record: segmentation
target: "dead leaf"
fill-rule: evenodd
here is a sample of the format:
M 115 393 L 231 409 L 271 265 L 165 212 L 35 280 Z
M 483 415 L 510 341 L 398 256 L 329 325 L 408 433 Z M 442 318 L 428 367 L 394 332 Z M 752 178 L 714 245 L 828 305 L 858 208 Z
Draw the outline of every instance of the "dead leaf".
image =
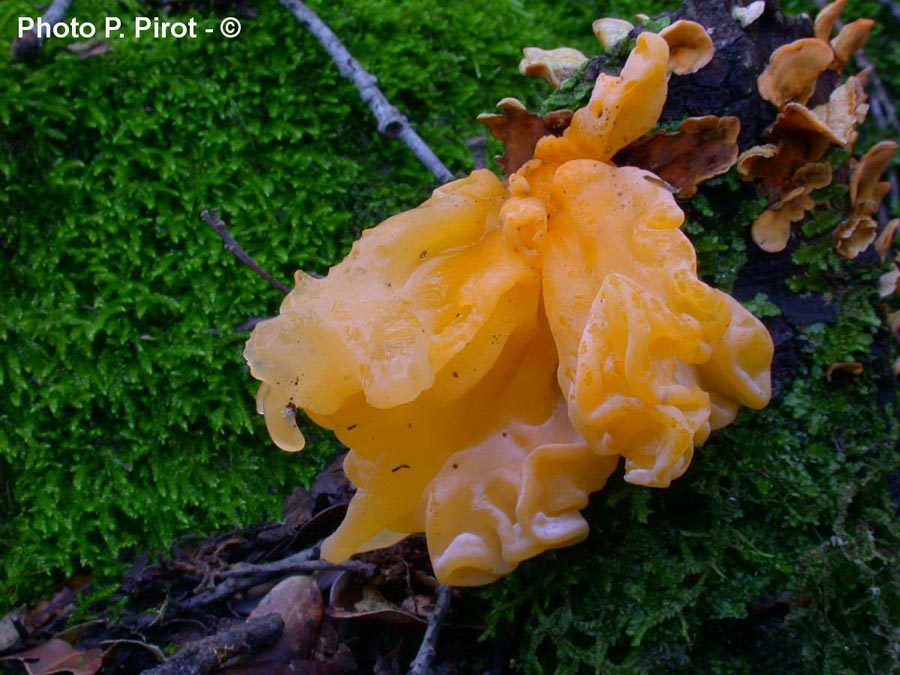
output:
M 240 666 L 222 669 L 221 673 L 272 675 L 290 672 L 307 672 L 306 670 L 294 671 L 290 669 L 297 660 L 306 661 L 316 643 L 324 610 L 324 603 L 316 582 L 311 577 L 299 575 L 282 580 L 265 597 L 247 619 L 251 620 L 275 613 L 282 617 L 284 629 L 277 643 L 266 651 L 243 660 Z
M 328 615 L 334 618 L 346 619 L 357 618 L 375 619 L 403 625 L 423 625 L 427 623 L 427 615 L 409 611 L 389 601 L 371 584 L 362 582 L 358 577 L 344 572 L 333 584 L 330 593 Z M 424 607 L 430 607 L 433 601 L 428 600 Z
M 734 165 L 738 157 L 737 139 L 740 132 L 740 120 L 736 117 L 705 116 L 685 119 L 677 131 L 659 131 L 624 148 L 614 158 L 615 164 L 634 166 L 648 170 L 679 190 L 678 197 L 691 197 L 696 193 L 698 184 L 715 176 L 726 172 Z
M 105 641 L 100 643 L 104 648 L 104 659 L 111 654 L 120 649 L 127 647 L 133 647 L 150 652 L 159 663 L 163 663 L 166 659 L 165 655 L 160 648 L 154 645 L 136 640 L 120 639 L 115 640 Z
M 93 648 L 83 652 L 75 649 L 65 641 L 54 638 L 33 649 L 22 652 L 0 659 L 0 661 L 16 661 L 23 666 L 29 675 L 51 675 L 55 673 L 72 673 L 72 675 L 93 675 L 102 667 L 103 651 L 97 648 Z

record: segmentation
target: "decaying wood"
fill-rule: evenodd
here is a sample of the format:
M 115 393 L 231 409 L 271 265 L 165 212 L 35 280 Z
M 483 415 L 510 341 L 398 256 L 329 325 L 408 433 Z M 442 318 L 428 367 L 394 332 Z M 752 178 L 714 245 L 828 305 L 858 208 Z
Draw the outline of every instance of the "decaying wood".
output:
M 148 675 L 198 675 L 212 672 L 230 659 L 240 655 L 256 653 L 275 643 L 283 631 L 284 623 L 279 614 L 270 614 L 263 617 L 252 619 L 188 645 L 163 664 L 144 673 Z
M 308 7 L 299 0 L 279 0 L 310 33 L 314 36 L 335 62 L 342 76 L 351 81 L 357 88 L 361 97 L 376 118 L 379 132 L 386 137 L 399 139 L 410 149 L 424 166 L 441 182 L 447 182 L 453 179 L 453 175 L 411 126 L 406 117 L 395 107 L 391 104 L 377 86 L 378 82 L 377 78 L 367 71 L 362 66 L 350 53 L 334 32 Z

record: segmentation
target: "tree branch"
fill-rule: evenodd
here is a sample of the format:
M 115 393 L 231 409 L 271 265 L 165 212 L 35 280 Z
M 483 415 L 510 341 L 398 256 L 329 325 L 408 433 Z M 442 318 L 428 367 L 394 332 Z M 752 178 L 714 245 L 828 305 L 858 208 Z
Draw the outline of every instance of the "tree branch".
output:
M 437 654 L 437 641 L 444 618 L 449 610 L 450 602 L 452 595 L 452 587 L 442 583 L 438 588 L 436 595 L 436 602 L 428 621 L 428 625 L 421 645 L 415 658 L 410 667 L 409 675 L 428 675 L 432 661 Z
M 249 267 L 272 286 L 286 294 L 290 292 L 290 288 L 277 280 L 254 261 L 235 240 L 228 230 L 226 224 L 220 219 L 218 209 L 208 210 L 204 209 L 201 213 L 201 219 L 213 229 L 223 240 L 226 250 L 233 254 L 236 258 Z
M 32 29 L 13 42 L 11 50 L 12 60 L 33 60 L 39 52 L 44 40 Z M 70 7 L 72 0 L 53 0 L 49 7 L 40 20 L 51 27 L 63 20 Z
M 250 620 L 187 645 L 174 656 L 163 664 L 152 669 L 144 671 L 146 675 L 195 675 L 209 673 L 217 669 L 228 660 L 239 655 L 256 653 L 274 643 L 284 630 L 284 622 L 280 615 L 274 613 Z
M 441 182 L 447 182 L 453 179 L 453 175 L 416 132 L 403 114 L 388 101 L 377 85 L 377 78 L 365 70 L 362 66 L 349 52 L 337 36 L 312 10 L 299 0 L 278 0 L 314 36 L 335 62 L 342 76 L 351 81 L 356 86 L 363 101 L 370 109 L 377 120 L 379 133 L 389 138 L 398 138 L 410 149 L 424 166 Z
M 337 570 L 354 572 L 369 577 L 374 576 L 377 570 L 376 566 L 371 564 L 352 560 L 339 563 L 331 563 L 324 560 L 310 560 L 300 554 L 282 560 L 266 564 L 242 564 L 217 574 L 219 578 L 228 579 L 249 577 L 260 578 L 267 578 L 273 576 L 306 573 L 323 570 Z

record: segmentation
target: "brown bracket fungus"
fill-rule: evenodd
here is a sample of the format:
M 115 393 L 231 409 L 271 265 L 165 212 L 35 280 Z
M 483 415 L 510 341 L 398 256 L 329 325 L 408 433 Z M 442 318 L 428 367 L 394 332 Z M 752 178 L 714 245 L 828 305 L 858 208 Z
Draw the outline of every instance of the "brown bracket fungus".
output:
M 634 27 L 630 22 L 621 19 L 608 17 L 599 19 L 593 22 L 592 28 L 595 35 L 605 50 L 610 52 L 627 37 Z

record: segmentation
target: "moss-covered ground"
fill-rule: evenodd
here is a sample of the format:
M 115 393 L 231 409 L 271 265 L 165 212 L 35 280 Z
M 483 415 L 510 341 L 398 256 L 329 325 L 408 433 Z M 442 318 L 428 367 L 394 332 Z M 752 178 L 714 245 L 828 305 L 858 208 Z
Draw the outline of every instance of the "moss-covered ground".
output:
M 100 588 L 117 578 L 137 550 L 166 546 L 177 537 L 274 517 L 292 485 L 313 477 L 332 442 L 321 434 L 302 457 L 276 450 L 252 407 L 255 388 L 239 356 L 245 337 L 235 326 L 276 312 L 281 295 L 234 260 L 199 217 L 202 208 L 217 207 L 244 248 L 276 276 L 287 280 L 296 268 L 322 272 L 341 257 L 360 230 L 421 201 L 435 184 L 401 144 L 378 137 L 369 113 L 312 38 L 273 0 L 258 1 L 239 38 L 203 36 L 195 40 L 117 40 L 106 54 L 82 60 L 65 49 L 70 40 L 51 41 L 33 66 L 0 61 L 0 569 L 0 615 L 76 574 L 90 574 Z M 698 450 L 690 472 L 666 492 L 636 488 L 616 479 L 589 507 L 592 535 L 586 544 L 535 559 L 482 593 L 492 633 L 511 638 L 526 671 L 883 672 L 900 669 L 900 530 L 888 475 L 898 467 L 897 399 L 888 367 L 892 346 L 877 305 L 877 263 L 845 264 L 829 251 L 827 223 L 808 227 L 808 244 L 796 250 L 785 293 L 811 291 L 826 307 L 813 320 L 799 321 L 775 294 L 744 298 L 784 340 L 778 394 L 765 411 L 747 412 Z M 510 94 L 538 107 L 546 89 L 515 72 L 522 45 L 573 46 L 594 54 L 593 18 L 670 9 L 665 3 L 486 0 L 455 2 L 311 2 L 454 173 L 472 169 L 466 139 L 481 132 L 473 118 Z M 743 196 L 726 220 L 712 198 L 692 202 L 686 230 L 698 246 L 703 277 L 728 290 L 752 268 L 748 229 L 756 204 L 727 177 L 713 192 Z M 872 0 L 848 7 L 848 14 L 880 18 L 870 50 L 895 98 L 900 97 L 900 52 L 887 14 Z M 100 23 L 105 16 L 161 15 L 155 4 L 131 0 L 77 0 L 71 16 Z M 0 3 L 0 34 L 10 43 L 18 16 L 36 16 L 42 8 L 27 0 Z M 187 11 L 204 29 L 231 13 L 225 3 Z M 829 364 L 856 360 L 866 367 L 861 377 L 826 380 Z M 837 209 L 844 194 L 822 192 L 819 200 Z M 879 136 L 869 127 L 864 144 Z

